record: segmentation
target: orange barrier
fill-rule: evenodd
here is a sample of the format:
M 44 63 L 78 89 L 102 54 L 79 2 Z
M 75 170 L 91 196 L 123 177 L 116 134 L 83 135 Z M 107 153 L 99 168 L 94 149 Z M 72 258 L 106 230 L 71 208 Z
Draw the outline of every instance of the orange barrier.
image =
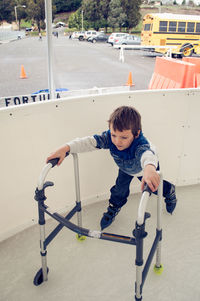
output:
M 200 88 L 200 73 L 196 73 L 195 76 L 195 86 L 198 88 Z
M 195 72 L 195 65 L 188 62 L 182 61 L 176 59 L 161 57 L 156 57 L 155 69 L 149 84 L 149 89 L 168 89 L 187 88 L 191 88 L 195 87 L 195 80 L 194 76 Z
M 182 60 L 183 61 L 190 63 L 195 64 L 196 73 L 200 73 L 200 58 L 198 57 L 183 57 Z
M 195 66 L 195 87 L 200 87 L 200 58 L 196 57 L 185 57 L 181 59 L 183 60 L 183 61 L 194 64 Z

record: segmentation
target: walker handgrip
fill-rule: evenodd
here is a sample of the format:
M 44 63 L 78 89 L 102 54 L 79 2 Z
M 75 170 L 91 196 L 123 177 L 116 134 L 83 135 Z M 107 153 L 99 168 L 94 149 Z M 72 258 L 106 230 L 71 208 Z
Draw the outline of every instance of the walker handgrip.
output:
M 55 158 L 50 160 L 46 163 L 51 163 L 52 164 L 52 168 L 57 165 L 58 162 L 60 158 Z M 67 157 L 69 154 L 69 152 L 67 152 L 65 157 Z
M 143 191 L 144 193 L 146 191 L 147 193 L 148 191 L 151 196 L 152 191 L 147 184 L 148 183 L 145 183 Z
M 148 183 L 145 183 L 144 188 L 143 190 L 141 199 L 139 204 L 138 211 L 137 223 L 138 225 L 142 225 L 144 223 L 145 219 L 145 214 L 148 201 L 149 197 L 150 196 L 152 192 L 148 185 L 146 184 Z
M 59 158 L 55 158 L 50 160 L 46 163 L 51 163 L 52 165 L 52 169 L 56 164 L 57 166 L 57 164 L 59 160 Z

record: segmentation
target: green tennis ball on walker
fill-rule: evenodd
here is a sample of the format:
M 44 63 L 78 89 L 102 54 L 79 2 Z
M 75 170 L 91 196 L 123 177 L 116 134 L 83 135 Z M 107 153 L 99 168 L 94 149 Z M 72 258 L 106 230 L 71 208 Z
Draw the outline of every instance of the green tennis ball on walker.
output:
M 86 240 L 86 236 L 81 235 L 77 234 L 76 235 L 76 239 L 81 242 L 85 240 Z
M 161 263 L 160 267 L 156 267 L 158 266 L 154 265 L 154 272 L 158 275 L 162 274 L 163 270 L 163 266 Z

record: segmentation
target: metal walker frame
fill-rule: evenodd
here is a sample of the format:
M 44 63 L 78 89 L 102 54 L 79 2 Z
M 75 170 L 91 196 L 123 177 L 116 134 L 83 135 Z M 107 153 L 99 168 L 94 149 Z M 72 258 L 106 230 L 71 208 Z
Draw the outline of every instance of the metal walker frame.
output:
M 50 169 L 57 165 L 59 159 L 58 158 L 50 160 L 43 169 L 39 177 L 38 184 L 35 193 L 35 199 L 38 203 L 38 212 L 39 218 L 38 223 L 40 226 L 40 251 L 42 264 L 42 268 L 36 273 L 33 283 L 37 286 L 43 282 L 48 280 L 47 253 L 47 247 L 64 226 L 77 233 L 77 238 L 81 240 L 86 236 L 94 238 L 127 244 L 134 245 L 136 246 L 136 257 L 135 261 L 136 269 L 135 296 L 136 301 L 142 301 L 142 290 L 154 255 L 156 252 L 156 261 L 154 269 L 159 275 L 162 271 L 161 258 L 161 245 L 162 235 L 161 220 L 162 198 L 163 180 L 162 175 L 159 171 L 160 179 L 160 184 L 158 189 L 157 204 L 157 221 L 156 234 L 150 251 L 144 266 L 143 253 L 143 241 L 147 234 L 145 231 L 145 220 L 150 217 L 149 213 L 145 212 L 147 204 L 151 191 L 147 185 L 142 194 L 138 209 L 138 215 L 133 232 L 133 237 L 124 236 L 116 234 L 109 233 L 93 230 L 86 229 L 82 227 L 81 208 L 79 175 L 78 156 L 77 154 L 73 154 L 76 194 L 76 204 L 72 210 L 64 217 L 57 213 L 52 211 L 44 202 L 46 200 L 45 189 L 49 186 L 54 186 L 53 182 L 45 182 L 45 179 Z M 45 231 L 45 213 L 47 214 L 59 222 L 59 223 L 51 233 L 46 238 Z M 69 221 L 77 212 L 77 225 Z

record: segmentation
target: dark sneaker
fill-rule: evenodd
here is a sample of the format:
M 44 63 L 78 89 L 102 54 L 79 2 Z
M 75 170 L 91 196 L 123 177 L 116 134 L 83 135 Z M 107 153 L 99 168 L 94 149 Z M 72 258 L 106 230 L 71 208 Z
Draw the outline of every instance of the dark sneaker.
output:
M 118 214 L 121 209 L 121 208 L 114 207 L 114 206 L 110 204 L 107 209 L 107 212 L 103 214 L 103 216 L 100 223 L 101 229 L 102 230 L 109 226 L 114 220 L 116 215 Z
M 172 214 L 176 206 L 177 201 L 175 191 L 175 186 L 172 184 L 170 192 L 166 197 L 165 200 L 166 205 L 166 209 L 168 213 Z

